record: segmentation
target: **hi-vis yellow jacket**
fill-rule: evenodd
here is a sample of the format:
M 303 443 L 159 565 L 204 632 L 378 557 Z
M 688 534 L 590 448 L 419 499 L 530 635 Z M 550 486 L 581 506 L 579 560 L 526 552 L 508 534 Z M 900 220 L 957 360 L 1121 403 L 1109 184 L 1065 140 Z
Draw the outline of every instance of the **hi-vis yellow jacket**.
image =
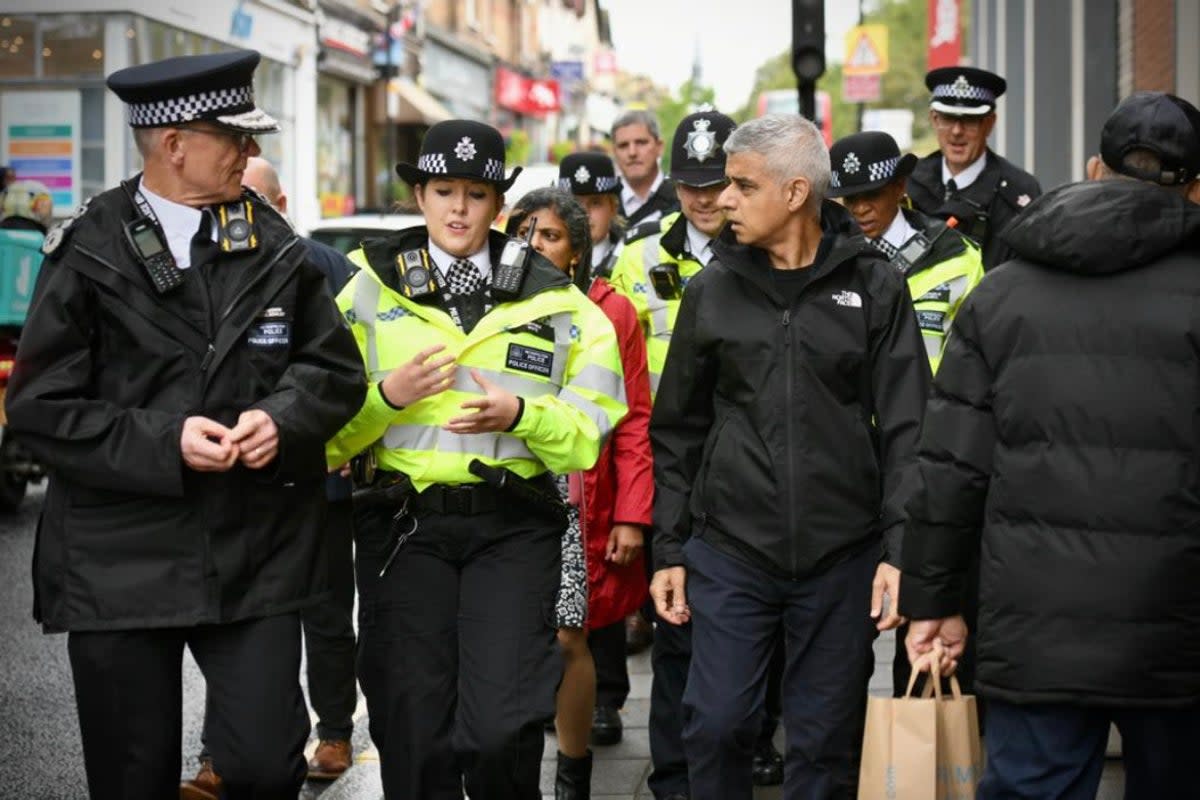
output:
M 631 230 L 610 278 L 611 285 L 633 303 L 645 336 L 652 397 L 656 396 L 676 319 L 683 286 L 704 267 L 686 249 L 686 220 L 680 212 L 664 216 L 655 231 L 649 224 Z M 657 265 L 671 263 L 677 266 L 681 284 L 680 298 L 664 299 L 656 292 L 649 271 Z
M 916 261 L 905 273 L 922 336 L 933 373 L 937 371 L 954 318 L 966 295 L 976 287 L 984 277 L 980 248 L 954 229 L 948 229 L 942 221 L 908 209 L 902 209 L 912 227 L 923 232 L 933 244 L 929 251 Z
M 454 484 L 478 482 L 467 466 L 475 458 L 531 478 L 547 470 L 563 473 L 590 468 L 598 458 L 602 442 L 626 413 L 623 375 L 615 332 L 605 315 L 546 259 L 533 252 L 519 298 L 498 304 L 466 335 L 435 298 L 412 300 L 398 292 L 397 253 L 428 245 L 426 228 L 417 226 L 369 242 L 349 257 L 362 268 L 336 298 L 358 342 L 372 384 L 361 410 L 327 445 L 327 462 L 333 467 L 368 449 L 373 449 L 380 468 L 408 474 L 419 491 L 433 483 Z M 419 351 L 440 343 L 456 360 L 453 388 L 398 410 L 386 404 L 377 385 L 392 369 L 412 359 Z M 450 419 L 464 413 L 459 404 L 483 393 L 469 373 L 473 370 L 524 399 L 524 411 L 513 432 L 465 435 L 448 432 L 441 427 Z M 508 236 L 493 230 L 489 243 L 494 265 Z

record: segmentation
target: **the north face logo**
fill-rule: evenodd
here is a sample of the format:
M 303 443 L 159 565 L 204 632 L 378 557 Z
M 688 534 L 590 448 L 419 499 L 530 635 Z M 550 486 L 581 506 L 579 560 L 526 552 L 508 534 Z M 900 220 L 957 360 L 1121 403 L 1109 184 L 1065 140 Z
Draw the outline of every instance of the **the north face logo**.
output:
M 857 308 L 861 308 L 863 304 L 861 296 L 856 292 L 848 290 L 844 290 L 832 295 L 832 299 L 840 306 Z

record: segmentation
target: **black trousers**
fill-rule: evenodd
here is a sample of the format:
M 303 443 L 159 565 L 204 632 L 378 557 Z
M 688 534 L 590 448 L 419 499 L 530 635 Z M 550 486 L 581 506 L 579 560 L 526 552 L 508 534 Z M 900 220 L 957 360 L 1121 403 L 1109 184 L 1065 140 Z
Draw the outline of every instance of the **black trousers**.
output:
M 379 751 L 384 795 L 393 800 L 461 800 L 464 780 L 471 800 L 540 800 L 539 779 L 544 740 L 543 723 L 555 714 L 555 693 L 562 676 L 562 661 L 556 638 L 555 597 L 560 581 L 562 526 L 512 504 L 494 512 L 475 515 L 425 514 L 383 578 L 378 575 L 395 542 L 391 508 L 355 509 L 356 569 L 359 594 L 358 676 L 368 704 L 371 737 Z
M 621 620 L 611 625 L 590 631 L 588 635 L 588 644 L 594 660 L 597 684 L 596 706 L 622 709 L 630 692 L 627 658 L 625 650 L 625 622 Z
M 230 624 L 168 629 L 70 633 L 68 642 L 91 800 L 158 800 L 178 796 L 181 767 L 182 673 L 183 647 L 188 646 L 207 681 L 209 745 L 215 768 L 224 781 L 226 799 L 295 800 L 307 771 L 302 751 L 311 727 L 299 684 L 300 622 L 295 613 Z
M 303 610 L 301 616 L 307 662 L 309 700 L 318 718 L 317 733 L 319 739 L 350 740 L 353 732 L 353 713 L 357 703 L 357 691 L 355 675 L 355 635 L 353 623 L 353 608 L 355 591 L 353 549 L 353 510 L 351 500 L 331 501 L 328 505 L 326 528 L 330 598 L 326 603 Z M 206 701 L 205 723 L 202 729 L 200 759 L 211 757 L 208 741 L 209 702 Z
M 684 736 L 692 798 L 750 799 L 753 750 L 761 731 L 770 664 L 779 641 L 779 626 L 784 628 L 783 721 L 786 733 L 784 798 L 853 798 L 856 761 L 860 748 L 867 681 L 873 666 L 872 643 L 877 633 L 869 616 L 870 588 L 878 553 L 872 548 L 817 575 L 801 580 L 778 579 L 693 537 L 684 546 L 688 575 L 688 599 L 692 614 L 693 653 L 683 700 Z
M 684 719 L 682 705 L 692 653 L 692 626 L 690 622 L 679 627 L 655 615 L 655 633 L 651 654 L 653 677 L 651 692 L 648 733 L 653 768 L 647 784 L 657 799 L 672 794 L 689 794 L 688 765 L 682 737 Z
M 326 532 L 331 597 L 326 603 L 303 610 L 301 616 L 307 660 L 308 691 L 311 704 L 317 718 L 317 734 L 320 739 L 350 740 L 353 732 L 353 715 L 357 700 L 355 672 L 355 634 L 353 622 L 355 587 L 353 544 L 353 510 L 351 501 L 347 499 L 328 503 Z

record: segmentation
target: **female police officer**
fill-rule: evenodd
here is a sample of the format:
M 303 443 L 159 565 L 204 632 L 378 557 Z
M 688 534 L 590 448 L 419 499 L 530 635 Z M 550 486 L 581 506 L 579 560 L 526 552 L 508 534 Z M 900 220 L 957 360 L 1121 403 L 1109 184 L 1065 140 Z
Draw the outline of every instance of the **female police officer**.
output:
M 602 313 L 541 255 L 489 227 L 515 174 L 505 180 L 503 142 L 497 130 L 478 122 L 450 120 L 428 130 L 417 165 L 399 164 L 396 172 L 412 185 L 427 224 L 366 242 L 350 258 L 364 267 L 338 296 L 374 383 L 359 414 L 329 443 L 329 462 L 335 466 L 363 451 L 377 464 L 371 491 L 356 511 L 357 569 L 360 598 L 359 678 L 367 699 L 372 737 L 380 753 L 385 794 L 393 798 L 462 798 L 463 780 L 471 798 L 537 798 L 544 720 L 552 717 L 561 661 L 555 642 L 554 601 L 559 582 L 561 530 L 566 521 L 547 470 L 564 473 L 592 466 L 605 437 L 626 412 L 621 367 L 614 329 Z

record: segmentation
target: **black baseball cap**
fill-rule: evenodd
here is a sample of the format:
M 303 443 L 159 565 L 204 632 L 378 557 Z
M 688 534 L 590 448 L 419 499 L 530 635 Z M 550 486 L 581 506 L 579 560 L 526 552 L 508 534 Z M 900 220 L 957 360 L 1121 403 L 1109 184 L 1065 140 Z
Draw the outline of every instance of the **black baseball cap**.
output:
M 1133 94 L 1123 100 L 1106 121 L 1101 133 L 1100 154 L 1104 163 L 1115 172 L 1142 180 L 1168 186 L 1183 185 L 1200 177 L 1200 110 L 1184 99 L 1162 92 L 1141 91 Z M 1124 157 L 1132 150 L 1147 150 L 1157 155 L 1161 163 L 1161 171 L 1155 172 L 1139 169 L 1123 164 Z

